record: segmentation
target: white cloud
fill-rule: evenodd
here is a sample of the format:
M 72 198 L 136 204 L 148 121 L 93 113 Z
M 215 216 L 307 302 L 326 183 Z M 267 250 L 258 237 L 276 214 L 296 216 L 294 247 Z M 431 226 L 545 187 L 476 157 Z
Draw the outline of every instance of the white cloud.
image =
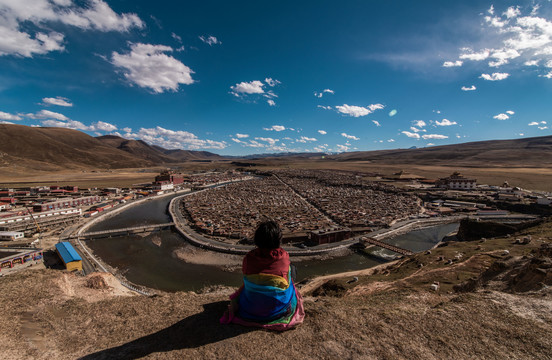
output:
M 0 120 L 11 121 L 17 121 L 22 120 L 22 118 L 21 116 L 8 113 L 0 111 Z
M 503 15 L 504 15 L 509 19 L 516 17 L 520 15 L 521 15 L 521 10 L 520 12 L 519 7 L 509 7 L 507 10 Z
M 319 132 L 321 135 L 325 135 L 328 133 L 326 131 L 322 130 L 318 130 L 318 134 Z
M 354 106 L 345 104 L 340 106 L 335 106 L 338 112 L 354 117 L 358 117 L 365 116 L 373 112 L 378 109 L 383 109 L 385 105 L 379 104 L 371 104 L 366 107 Z
M 222 44 L 222 42 L 215 37 L 213 36 L 199 36 L 199 39 L 203 42 L 209 45 L 209 46 L 218 45 Z
M 321 108 L 325 110 L 330 110 L 333 108 L 330 106 L 317 105 L 318 108 Z
M 463 61 L 458 60 L 456 61 L 448 61 L 444 62 L 442 66 L 445 67 L 458 67 L 462 66 L 463 62 Z
M 421 136 L 417 133 L 414 133 L 406 131 L 402 131 L 401 133 L 405 134 L 407 137 L 412 138 L 419 139 L 420 137 Z
M 260 81 L 256 80 L 253 81 L 249 82 L 242 82 L 237 84 L 233 86 L 231 86 L 231 91 L 234 95 L 239 96 L 243 94 L 261 94 L 265 93 L 263 88 L 264 84 Z
M 199 139 L 195 134 L 185 131 L 175 131 L 158 126 L 154 128 L 141 128 L 138 132 L 125 134 L 125 137 L 129 138 L 140 139 L 151 145 L 156 145 L 168 149 L 186 149 L 190 150 L 207 149 L 224 149 L 229 145 L 224 141 L 217 141 L 206 139 Z
M 509 77 L 509 74 L 507 73 L 492 73 L 491 75 L 487 74 L 481 74 L 480 78 L 490 81 L 496 81 L 503 80 Z
M 525 66 L 538 66 L 539 62 L 539 60 L 529 60 L 524 63 Z
M 99 121 L 91 126 L 96 130 L 94 131 L 99 131 L 112 132 L 116 130 L 117 130 L 117 126 L 114 125 L 106 122 L 100 121 Z
M 506 113 L 510 115 L 514 115 L 515 113 L 515 112 L 511 110 L 507 110 Z
M 177 42 L 182 43 L 182 38 L 178 35 L 176 33 L 172 32 L 171 35 L 171 37 L 177 41 Z
M 318 141 L 316 138 L 310 138 L 305 136 L 301 136 L 300 139 L 295 140 L 300 143 L 302 143 Z
M 350 147 L 345 145 L 338 144 L 336 145 L 337 151 L 338 152 L 344 152 L 348 151 Z
M 419 132 L 425 132 L 425 130 L 417 128 L 412 126 L 411 128 L 410 126 L 410 130 L 416 133 Z
M 509 117 L 507 114 L 503 113 L 493 116 L 494 119 L 502 120 L 506 120 L 510 118 Z
M 391 143 L 396 141 L 393 139 L 389 139 L 388 138 L 387 142 Z
M 275 106 L 276 104 L 274 100 L 270 99 L 268 101 L 267 99 L 267 103 L 270 105 L 268 106 Z
M 446 139 L 449 137 L 445 135 L 435 134 L 425 134 L 427 135 L 422 135 L 422 138 L 425 139 Z
M 470 87 L 462 86 L 461 90 L 464 91 L 475 91 L 476 89 L 477 88 L 473 85 Z
M 58 96 L 54 98 L 43 98 L 42 101 L 44 105 L 53 105 L 67 107 L 72 107 L 73 105 L 70 101 L 69 99 L 59 96 Z
M 460 55 L 459 58 L 465 60 L 477 61 L 481 61 L 487 59 L 490 55 L 490 50 L 486 49 L 480 52 L 476 53 L 472 52 L 471 49 L 463 49 L 468 52 L 465 53 Z
M 532 126 L 537 126 L 540 124 L 537 122 L 531 122 L 527 125 Z
M 128 133 L 132 132 L 132 128 L 128 127 L 124 127 L 126 128 L 122 128 L 121 130 Z
M 41 121 L 41 122 L 43 126 L 52 127 L 58 127 L 84 131 L 95 131 L 92 127 L 84 125 L 84 124 L 78 121 L 70 120 L 65 121 L 53 120 L 49 119 L 51 120 L 45 120 Z
M 126 79 L 135 84 L 143 88 L 149 88 L 155 93 L 162 93 L 169 90 L 173 91 L 177 91 L 181 83 L 187 85 L 195 83 L 191 76 L 194 72 L 188 67 L 178 60 L 171 56 L 166 55 L 165 52 L 173 51 L 172 47 L 161 45 L 156 45 L 138 43 L 130 44 L 131 52 L 127 54 L 122 54 L 115 52 L 112 53 L 111 63 L 115 66 L 122 69 Z
M 382 126 L 381 125 L 378 121 L 374 120 L 371 121 L 378 127 Z
M 543 130 L 548 129 L 548 127 L 546 126 L 539 126 L 538 129 Z
M 434 123 L 438 126 L 450 126 L 458 124 L 454 121 L 451 121 L 447 119 L 443 119 L 441 122 L 437 121 Z
M 547 122 L 545 121 L 541 121 L 541 124 L 547 124 Z
M 268 128 L 263 128 L 263 130 L 268 131 L 274 131 L 278 132 L 286 130 L 285 126 L 279 125 L 273 125 L 272 127 Z
M 79 28 L 83 30 L 112 31 L 125 32 L 133 28 L 143 28 L 145 23 L 135 14 L 125 13 L 120 15 L 114 12 L 107 3 L 101 0 L 95 0 L 83 1 L 78 3 L 66 0 L 58 0 L 54 1 L 42 0 L 25 1 L 17 0 L 5 1 L 0 2 L 0 55 L 12 55 L 24 57 L 31 57 L 36 54 L 45 54 L 52 51 L 64 51 L 64 34 L 49 30 L 50 23 L 58 23 Z
M 421 128 L 426 126 L 427 124 L 426 125 L 425 121 L 421 120 L 415 120 L 414 122 L 413 120 L 413 125 Z
M 324 89 L 323 91 L 319 92 L 314 92 L 314 96 L 319 97 L 317 98 L 322 98 L 324 94 L 325 93 L 334 94 L 335 92 L 333 90 L 329 89 Z
M 255 137 L 255 140 L 263 141 L 269 143 L 270 145 L 274 145 L 275 143 L 279 141 L 279 139 L 270 138 L 260 137 Z
M 250 136 L 247 134 L 236 133 L 238 134 L 234 135 L 238 138 L 247 138 Z
M 271 87 L 273 87 L 279 84 L 281 84 L 282 83 L 278 80 L 270 78 L 265 78 L 265 83 Z
M 360 138 L 356 137 L 357 136 L 347 134 L 345 133 L 341 133 L 341 137 L 342 136 L 348 139 L 355 140 L 360 140 Z
M 60 113 L 54 112 L 47 110 L 42 110 L 34 114 L 26 114 L 27 117 L 34 119 L 53 119 L 63 121 L 67 121 L 70 119 L 64 115 Z

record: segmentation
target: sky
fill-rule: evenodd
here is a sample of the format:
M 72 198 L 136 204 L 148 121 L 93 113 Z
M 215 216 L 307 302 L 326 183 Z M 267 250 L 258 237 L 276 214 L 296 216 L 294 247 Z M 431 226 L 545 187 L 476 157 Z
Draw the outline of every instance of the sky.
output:
M 239 155 L 286 152 L 340 152 L 435 146 L 483 140 L 519 138 L 552 135 L 552 1 L 410 1 L 406 0 L 310 1 L 260 1 L 34 0 L 0 0 L 0 123 L 72 128 L 97 136 L 112 134 L 172 149 L 205 150 L 224 155 Z

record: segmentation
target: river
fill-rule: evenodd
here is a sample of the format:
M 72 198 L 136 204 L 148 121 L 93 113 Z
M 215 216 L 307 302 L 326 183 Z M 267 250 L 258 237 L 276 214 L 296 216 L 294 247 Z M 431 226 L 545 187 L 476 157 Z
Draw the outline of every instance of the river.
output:
M 199 290 L 207 286 L 218 285 L 241 286 L 241 256 L 215 253 L 199 249 L 190 245 L 177 233 L 170 230 L 162 230 L 143 236 L 138 235 L 98 239 L 87 241 L 87 245 L 106 263 L 118 269 L 131 282 L 151 288 L 167 291 L 180 291 Z M 368 268 L 385 262 L 394 256 L 392 252 L 374 247 L 373 253 L 379 257 L 374 257 L 353 253 L 345 256 L 321 260 L 308 260 L 295 262 L 297 269 L 297 282 L 309 277 Z M 97 231 L 136 226 L 142 224 L 166 223 L 171 221 L 167 208 L 172 196 L 150 200 L 126 210 L 92 226 L 88 231 Z M 384 241 L 416 252 L 431 248 L 450 232 L 458 229 L 458 224 L 446 224 L 413 231 Z M 220 266 L 228 263 L 232 266 Z

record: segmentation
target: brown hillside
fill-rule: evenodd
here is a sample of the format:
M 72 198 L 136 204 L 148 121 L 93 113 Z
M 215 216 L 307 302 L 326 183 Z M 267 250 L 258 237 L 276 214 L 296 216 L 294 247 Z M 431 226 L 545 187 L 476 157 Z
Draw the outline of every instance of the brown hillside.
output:
M 145 142 L 141 140 L 129 140 L 113 135 L 106 135 L 95 138 L 105 144 L 126 152 L 142 159 L 148 160 L 157 163 L 167 163 L 176 162 L 178 161 L 166 155 L 155 147 L 149 145 Z
M 63 128 L 31 127 L 20 125 L 0 124 L 0 152 L 3 156 L 2 166 L 26 166 L 32 169 L 86 168 L 123 168 L 149 166 L 153 163 L 107 145 L 93 137 L 79 131 Z
M 437 146 L 419 149 L 405 149 L 344 153 L 331 157 L 337 160 L 344 161 L 370 161 L 376 163 L 389 164 L 412 163 L 423 165 L 443 165 L 482 166 L 486 167 L 499 166 L 526 166 L 542 167 L 552 164 L 552 136 L 507 140 L 500 140 L 473 142 L 460 144 Z

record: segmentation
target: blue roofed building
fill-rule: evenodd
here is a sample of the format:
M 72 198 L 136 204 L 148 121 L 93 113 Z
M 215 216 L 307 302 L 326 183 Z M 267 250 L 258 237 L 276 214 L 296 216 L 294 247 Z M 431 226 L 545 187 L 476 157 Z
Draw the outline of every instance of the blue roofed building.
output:
M 68 271 L 72 271 L 76 270 L 78 271 L 82 271 L 82 259 L 77 252 L 69 242 L 61 242 L 55 245 L 56 251 L 63 262 L 65 266 Z

